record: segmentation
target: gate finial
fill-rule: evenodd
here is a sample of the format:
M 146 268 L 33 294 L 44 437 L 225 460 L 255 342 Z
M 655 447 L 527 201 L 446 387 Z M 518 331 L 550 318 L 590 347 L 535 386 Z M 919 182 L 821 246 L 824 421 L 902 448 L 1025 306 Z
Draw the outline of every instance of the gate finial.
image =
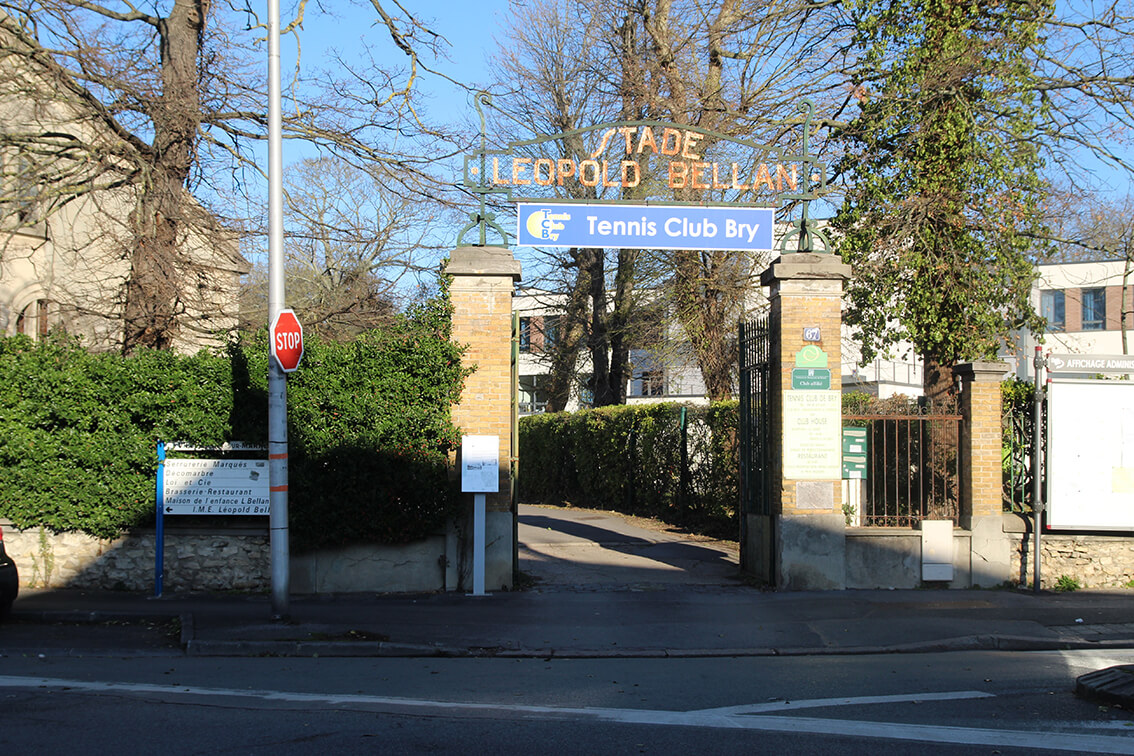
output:
M 811 191 L 811 182 L 812 178 L 810 165 L 815 162 L 810 153 L 810 133 L 815 104 L 806 99 L 800 102 L 798 110 L 805 113 L 802 138 L 802 154 L 800 159 L 804 166 L 802 181 L 802 192 L 792 198 L 801 200 L 801 219 L 792 223 L 793 230 L 784 235 L 780 245 L 781 255 L 793 251 L 804 253 L 815 253 L 814 242 L 816 238 L 822 242 L 822 252 L 830 254 L 833 246 L 825 233 L 814 225 L 809 218 L 809 204 L 819 196 Z M 789 251 L 789 241 L 794 237 L 798 237 L 797 249 Z
M 465 155 L 465 184 L 472 193 L 479 195 L 479 210 L 468 215 L 472 221 L 458 233 L 457 244 L 460 245 L 464 235 L 475 227 L 479 228 L 479 244 L 473 246 L 487 246 L 487 229 L 490 225 L 501 237 L 505 246 L 509 243 L 508 235 L 495 221 L 495 214 L 487 212 L 486 203 L 487 194 L 505 191 L 492 188 L 486 181 L 487 147 L 486 120 L 481 104 L 492 105 L 491 95 L 487 92 L 481 91 L 474 96 L 474 103 L 480 119 L 480 149 L 472 155 Z M 479 165 L 470 167 L 468 163 L 470 158 L 479 158 Z M 467 180 L 470 173 L 476 175 L 477 180 L 474 185 Z

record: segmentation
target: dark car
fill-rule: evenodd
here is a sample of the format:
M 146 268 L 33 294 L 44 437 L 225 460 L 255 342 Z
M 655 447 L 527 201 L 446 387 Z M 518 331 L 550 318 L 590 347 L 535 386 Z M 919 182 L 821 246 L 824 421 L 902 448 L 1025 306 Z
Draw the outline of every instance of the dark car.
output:
M 18 594 L 18 573 L 16 565 L 7 555 L 4 548 L 2 528 L 0 531 L 0 618 L 6 617 Z

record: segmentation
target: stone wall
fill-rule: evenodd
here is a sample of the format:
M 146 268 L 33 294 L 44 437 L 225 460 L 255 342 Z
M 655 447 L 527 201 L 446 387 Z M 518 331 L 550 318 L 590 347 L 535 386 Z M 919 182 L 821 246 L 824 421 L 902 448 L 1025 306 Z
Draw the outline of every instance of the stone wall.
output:
M 18 565 L 21 585 L 28 588 L 73 588 L 151 592 L 155 590 L 155 533 L 144 529 L 115 539 L 98 539 L 77 533 L 55 534 L 39 529 L 22 531 L 3 523 L 5 550 Z M 353 592 L 429 592 L 456 589 L 462 580 L 457 570 L 457 540 L 452 532 L 404 545 L 355 546 L 306 554 L 290 554 L 291 590 L 295 594 Z M 267 528 L 238 528 L 212 530 L 166 529 L 163 566 L 163 592 L 210 591 L 239 591 L 266 592 L 271 590 L 270 542 Z
M 1095 589 L 1129 587 L 1134 580 L 1134 538 L 1117 536 L 1041 534 L 1041 589 L 1054 589 L 1060 578 L 1064 576 L 1076 580 L 1082 589 Z M 1032 533 L 1013 533 L 1012 566 L 1014 578 L 1022 584 L 1031 584 L 1034 572 Z
M 18 566 L 21 585 L 31 588 L 77 588 L 152 591 L 155 583 L 155 535 L 153 531 L 140 531 L 112 539 L 100 539 L 77 533 L 54 534 L 41 528 L 21 531 L 9 525 L 3 525 L 5 549 Z M 163 588 L 168 591 L 199 590 L 266 590 L 270 588 L 270 550 L 267 528 L 251 528 L 220 531 L 177 530 L 165 534 Z

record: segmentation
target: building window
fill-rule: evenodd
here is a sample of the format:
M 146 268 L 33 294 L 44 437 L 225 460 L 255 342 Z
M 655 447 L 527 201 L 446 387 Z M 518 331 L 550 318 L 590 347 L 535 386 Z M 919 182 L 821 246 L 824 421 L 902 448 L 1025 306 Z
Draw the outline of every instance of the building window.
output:
M 519 320 L 519 351 L 527 353 L 531 351 L 531 318 L 522 316 Z
M 522 414 L 540 413 L 546 411 L 548 397 L 546 387 L 547 376 L 541 375 L 533 375 L 531 376 L 520 376 L 518 388 L 519 392 L 518 403 L 518 411 Z
M 1106 292 L 1105 288 L 1082 289 L 1082 327 L 1083 331 L 1094 330 L 1105 330 L 1106 324 Z
M 584 374 L 579 376 L 578 391 L 578 397 L 580 406 L 584 408 L 592 408 L 594 404 L 593 374 Z
M 557 315 L 548 315 L 543 317 L 543 338 L 544 350 L 547 351 L 554 349 L 558 340 L 559 323 L 560 317 Z
M 49 320 L 50 300 L 40 299 L 26 306 L 17 317 L 16 329 L 17 333 L 25 335 L 37 340 L 47 336 L 49 329 Z
M 1041 316 L 1047 320 L 1047 332 L 1059 332 L 1064 331 L 1066 326 L 1065 313 L 1065 292 L 1061 290 L 1049 290 L 1041 292 Z
M 0 188 L 7 202 L 3 214 L 14 216 L 17 225 L 34 223 L 37 219 L 37 206 L 38 178 L 35 164 L 30 155 L 21 151 L 14 153 L 10 150 L 0 151 Z
M 645 371 L 642 375 L 642 397 L 662 397 L 666 392 L 666 373 L 661 371 Z
M 639 378 L 640 382 L 640 396 L 653 397 L 665 395 L 665 382 L 664 371 L 659 369 L 642 371 Z

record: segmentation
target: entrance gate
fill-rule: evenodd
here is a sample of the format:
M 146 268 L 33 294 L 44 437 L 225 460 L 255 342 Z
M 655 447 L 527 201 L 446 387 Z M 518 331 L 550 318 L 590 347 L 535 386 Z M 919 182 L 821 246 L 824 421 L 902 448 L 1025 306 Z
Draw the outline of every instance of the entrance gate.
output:
M 770 463 L 772 452 L 770 403 L 771 399 L 771 372 L 773 365 L 772 331 L 769 324 L 769 318 L 765 317 L 739 323 L 740 425 L 740 493 L 741 505 L 739 515 L 742 543 L 748 540 L 749 515 L 765 516 L 771 515 L 771 485 L 772 477 Z M 740 565 L 745 571 L 767 578 L 772 574 L 772 549 L 770 543 L 759 553 L 751 553 L 747 564 Z

